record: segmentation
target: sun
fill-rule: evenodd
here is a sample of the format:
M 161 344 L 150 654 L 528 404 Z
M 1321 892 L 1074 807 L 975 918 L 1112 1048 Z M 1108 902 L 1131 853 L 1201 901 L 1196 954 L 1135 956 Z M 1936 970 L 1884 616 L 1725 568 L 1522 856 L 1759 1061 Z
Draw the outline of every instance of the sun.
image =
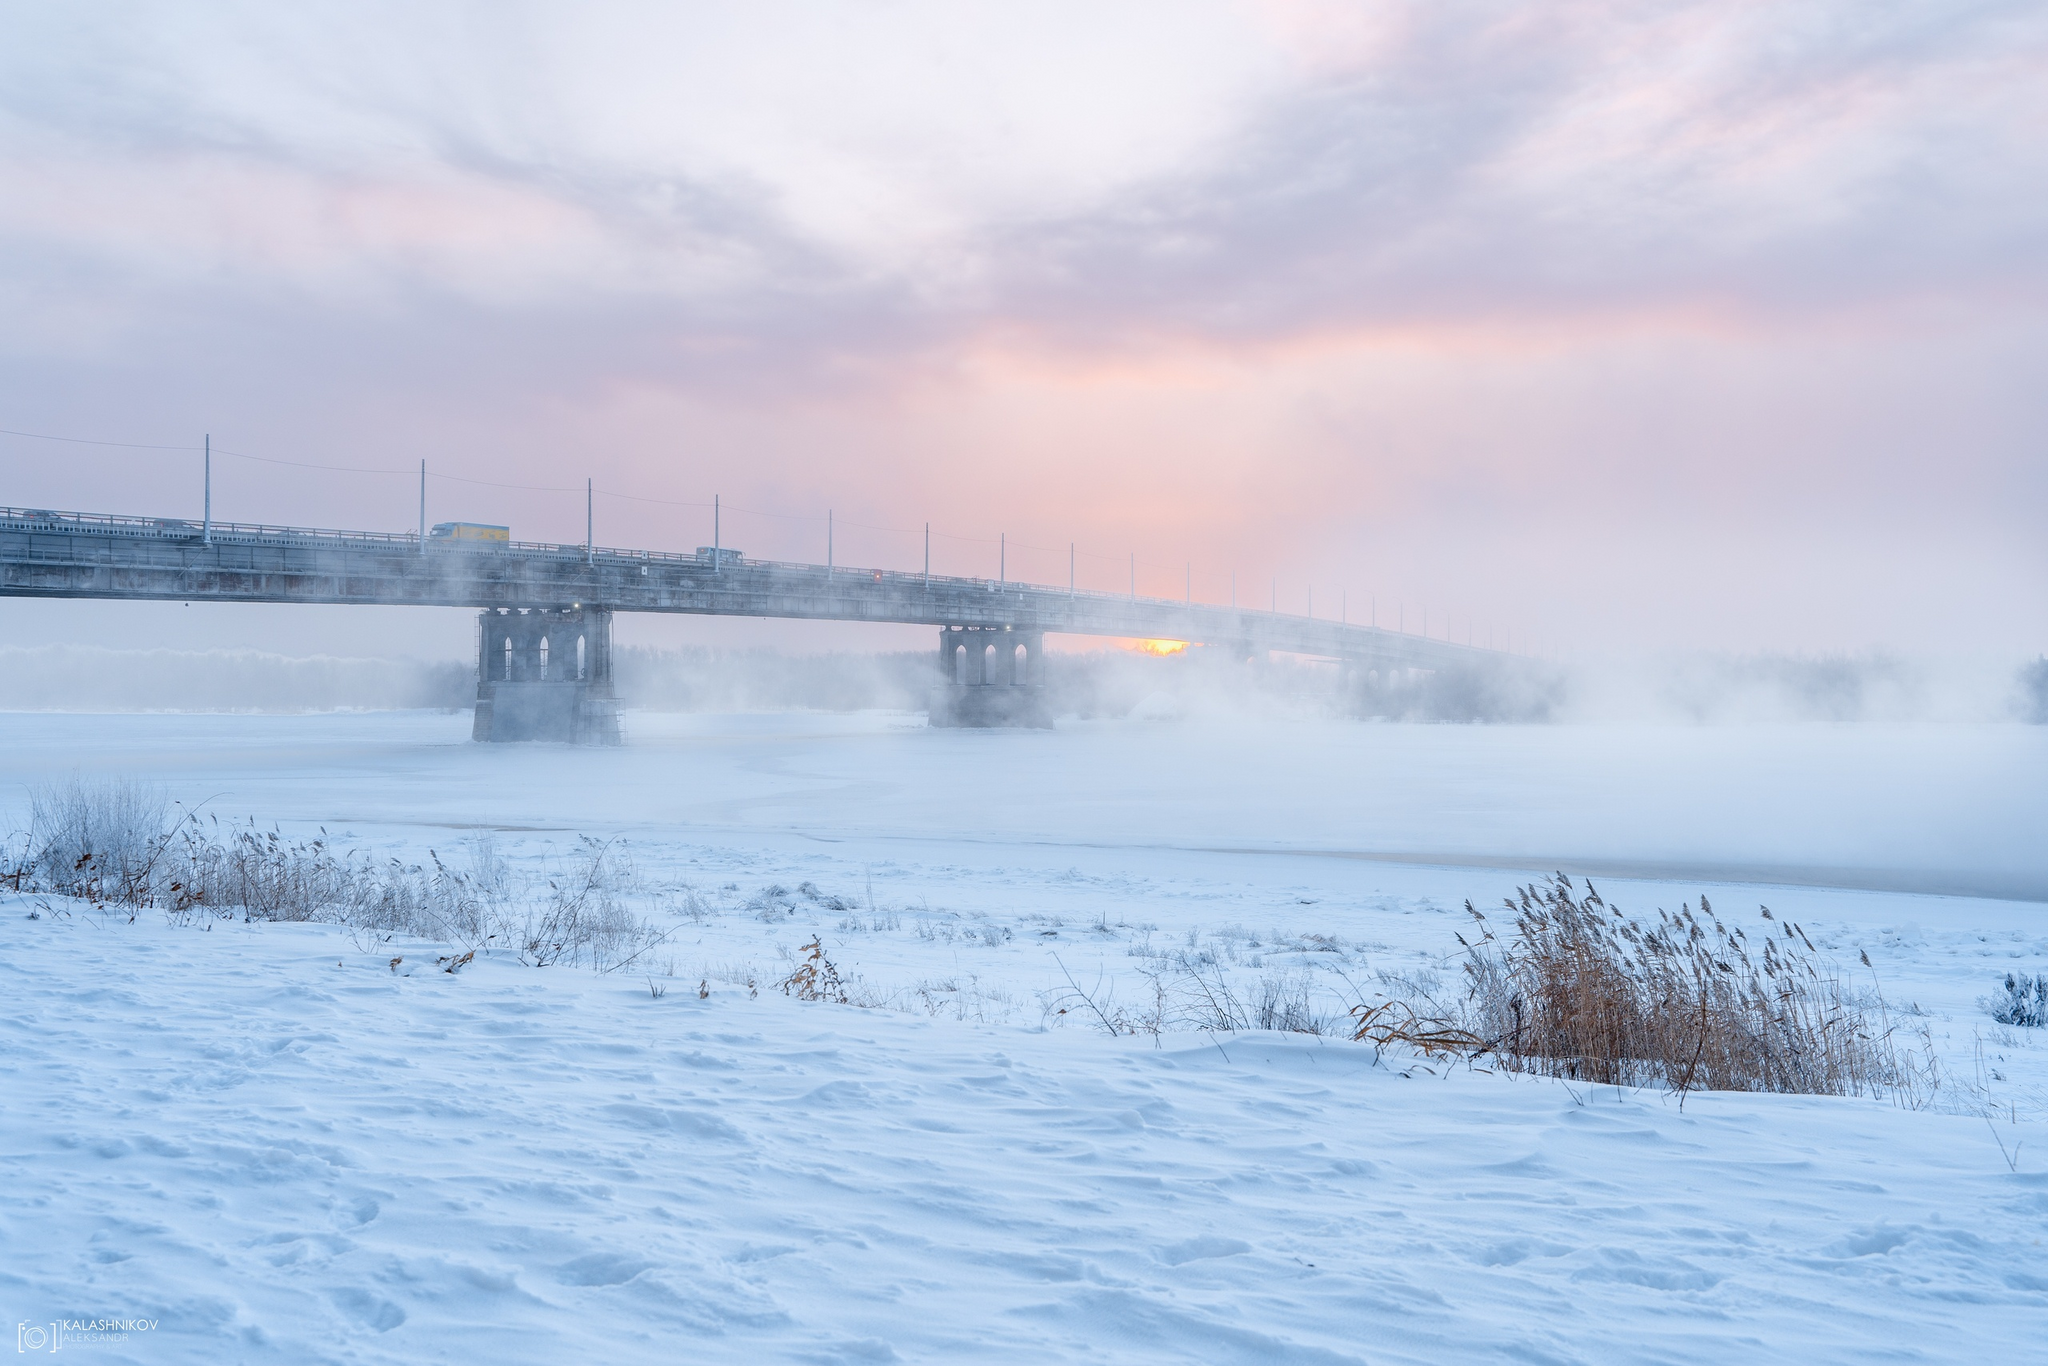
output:
M 1179 654 L 1187 650 L 1189 642 L 1180 640 L 1162 639 L 1141 639 L 1132 643 L 1131 648 L 1141 653 L 1161 657 Z

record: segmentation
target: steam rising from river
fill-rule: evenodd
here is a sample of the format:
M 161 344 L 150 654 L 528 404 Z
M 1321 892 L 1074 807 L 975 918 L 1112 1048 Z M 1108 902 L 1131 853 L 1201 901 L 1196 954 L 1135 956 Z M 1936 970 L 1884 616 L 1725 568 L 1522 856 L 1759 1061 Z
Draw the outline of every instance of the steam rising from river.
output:
M 1167 656 L 1118 649 L 1047 654 L 1047 679 L 1058 715 L 1090 719 L 1181 720 L 1347 716 L 1381 720 L 1516 723 L 1622 721 L 1698 723 L 2048 720 L 2048 663 L 1914 658 L 1904 656 L 1676 653 L 1607 656 L 1562 665 L 1503 656 L 1471 669 L 1437 674 L 1341 672 L 1334 664 L 1281 657 L 1247 663 L 1221 651 L 1197 647 Z M 297 657 L 252 650 L 131 650 L 64 644 L 0 649 L 0 710 L 276 712 L 465 707 L 475 698 L 468 663 L 400 658 Z M 788 655 L 771 649 L 621 647 L 614 662 L 618 689 L 628 708 L 685 712 L 922 710 L 936 675 L 931 651 Z

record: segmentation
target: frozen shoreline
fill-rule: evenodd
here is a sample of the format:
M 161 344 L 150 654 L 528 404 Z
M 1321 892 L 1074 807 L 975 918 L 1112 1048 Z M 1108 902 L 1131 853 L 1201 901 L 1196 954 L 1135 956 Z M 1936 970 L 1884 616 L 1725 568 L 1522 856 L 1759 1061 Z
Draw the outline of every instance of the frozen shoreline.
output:
M 1680 869 L 1686 877 L 1712 869 L 1826 885 L 1835 871 L 1865 880 L 1972 879 L 2048 901 L 2048 728 L 2018 725 L 1414 726 L 1302 721 L 1063 724 L 1058 732 L 928 732 L 914 713 L 628 714 L 629 745 L 617 751 L 471 745 L 461 714 L 398 712 L 292 716 L 0 714 L 8 805 L 19 805 L 21 785 L 84 771 L 154 778 L 216 811 L 294 822 L 369 822 L 387 829 L 488 825 L 679 836 L 933 839 L 975 844 L 1325 852 L 1547 872 L 1563 861 Z M 333 781 L 309 785 L 309 765 Z
M 326 926 L 32 925 L 7 915 L 7 1110 L 0 1142 L 0 1299 L 22 1321 L 89 1312 L 150 1316 L 163 1327 L 110 1359 L 144 1361 L 972 1360 L 1263 1361 L 2023 1359 L 2048 1324 L 2040 1248 L 2045 1179 L 2036 1157 L 2011 1173 L 1983 1120 L 1825 1098 L 1650 1093 L 1374 1065 L 1370 1049 L 1283 1035 L 1141 1040 L 957 1023 L 717 989 L 653 997 L 641 982 L 492 961 L 462 975 L 399 975 Z
M 1609 898 L 1643 913 L 1701 895 L 1738 918 L 1765 900 L 1846 963 L 1868 952 L 1888 998 L 1914 1004 L 1972 1103 L 2018 1122 L 1825 1098 L 1640 1093 L 1466 1073 L 1437 1077 L 1357 1045 L 1291 1035 L 1117 1039 L 1045 1017 L 1065 972 L 1127 992 L 1159 946 L 1207 953 L 1236 974 L 1452 970 L 1465 897 L 1486 905 L 1545 867 L 1511 852 L 1569 833 L 1606 840 L 1604 857 L 1751 859 L 1805 841 L 1820 857 L 1882 846 L 1892 867 L 1922 876 L 1996 847 L 2010 876 L 2033 877 L 2044 854 L 2012 832 L 2048 826 L 2038 732 L 2019 728 L 1758 728 L 1738 735 L 1611 728 L 1550 736 L 1500 728 L 1089 726 L 1046 737 L 934 734 L 890 715 L 658 718 L 624 751 L 467 746 L 458 717 L 395 714 L 334 717 L 0 717 L 1 780 L 14 787 L 94 771 L 153 778 L 216 811 L 415 858 L 490 830 L 510 860 L 537 869 L 583 833 L 623 836 L 642 882 L 698 894 L 643 981 L 486 956 L 459 977 L 434 971 L 432 944 L 361 945 L 335 926 L 135 921 L 5 899 L 5 1115 L 0 1134 L 0 1301 L 21 1320 L 146 1312 L 164 1327 L 122 1348 L 133 1361 L 595 1359 L 1628 1360 L 2020 1358 L 2048 1324 L 2039 1229 L 2048 1212 L 2048 1044 L 1992 1025 L 1975 1004 L 2002 971 L 2048 967 L 2048 906 L 1890 891 L 1603 878 Z M 772 987 L 812 937 L 894 1010 L 798 1003 Z M 1433 830 L 1462 865 L 1391 861 L 1370 842 Z M 1690 771 L 1682 830 L 1655 779 Z

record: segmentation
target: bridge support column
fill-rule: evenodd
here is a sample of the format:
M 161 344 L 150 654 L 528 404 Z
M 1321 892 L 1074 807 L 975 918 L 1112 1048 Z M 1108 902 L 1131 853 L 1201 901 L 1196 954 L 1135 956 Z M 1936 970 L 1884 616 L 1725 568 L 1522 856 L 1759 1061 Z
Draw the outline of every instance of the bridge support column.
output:
M 611 661 L 612 611 L 600 608 L 491 609 L 480 614 L 478 632 L 478 688 L 473 740 L 493 742 L 540 740 L 611 746 L 620 743 L 619 705 L 613 685 Z
M 977 626 L 940 628 L 940 682 L 930 693 L 929 720 L 933 727 L 1053 727 L 1050 705 L 1043 679 L 1043 632 Z

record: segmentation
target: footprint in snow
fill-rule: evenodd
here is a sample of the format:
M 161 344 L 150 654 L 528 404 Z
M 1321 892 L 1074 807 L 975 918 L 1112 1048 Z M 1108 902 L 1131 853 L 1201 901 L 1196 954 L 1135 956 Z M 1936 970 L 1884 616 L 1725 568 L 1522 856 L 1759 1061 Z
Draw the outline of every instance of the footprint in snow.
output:
M 557 1269 L 557 1278 L 562 1285 L 584 1287 L 599 1287 L 623 1284 L 654 1266 L 653 1262 L 612 1254 L 599 1253 L 575 1259 Z
M 355 1287 L 345 1287 L 330 1292 L 330 1297 L 341 1311 L 357 1324 L 380 1333 L 390 1331 L 406 1322 L 407 1315 L 400 1306 Z
M 1156 1256 L 1167 1265 L 1177 1266 L 1197 1260 L 1220 1258 L 1250 1253 L 1251 1247 L 1247 1242 L 1211 1235 L 1205 1235 L 1158 1249 Z

